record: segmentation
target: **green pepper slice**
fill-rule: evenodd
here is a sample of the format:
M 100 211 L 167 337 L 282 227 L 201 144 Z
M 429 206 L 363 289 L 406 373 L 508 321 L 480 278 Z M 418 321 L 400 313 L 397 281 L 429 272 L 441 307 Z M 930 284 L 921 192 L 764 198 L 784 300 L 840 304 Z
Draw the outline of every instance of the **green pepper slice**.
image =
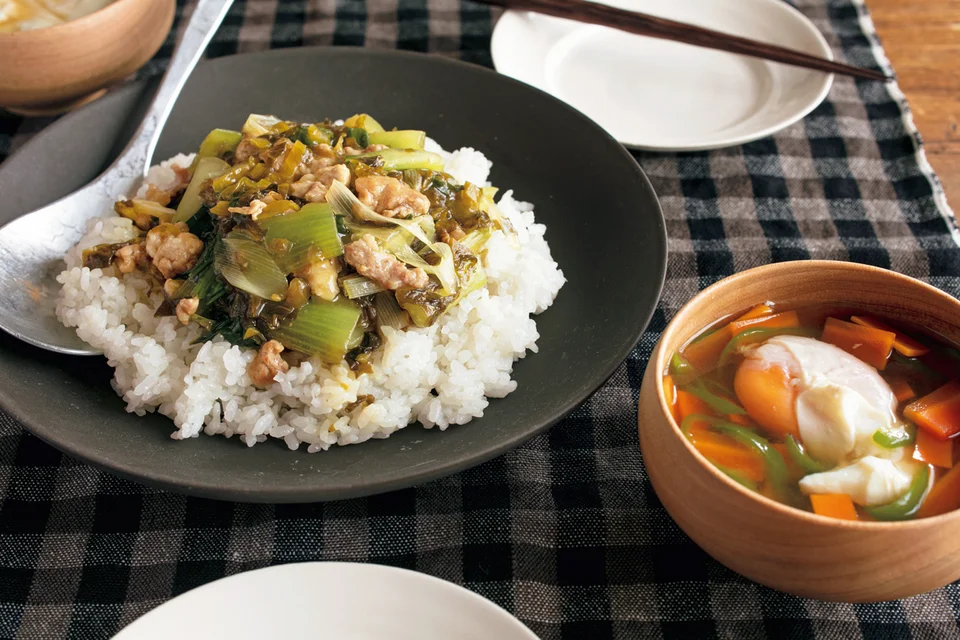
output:
M 872 439 L 876 444 L 886 449 L 894 449 L 910 445 L 914 443 L 916 438 L 916 428 L 912 425 L 908 425 L 899 431 L 888 431 L 884 429 L 879 429 L 873 434 Z
M 671 359 L 669 369 L 670 375 L 674 377 L 674 382 L 679 385 L 687 383 L 695 379 L 699 375 L 691 363 L 684 358 L 679 351 L 674 353 Z
M 930 465 L 924 465 L 914 476 L 907 491 L 896 500 L 880 506 L 865 508 L 866 512 L 878 520 L 889 521 L 897 521 L 911 519 L 919 509 L 921 505 L 929 487 L 930 473 Z
M 792 435 L 788 434 L 785 439 L 785 445 L 789 456 L 796 464 L 808 474 L 817 473 L 825 471 L 825 467 L 804 451 L 801 446 Z
M 692 394 L 704 402 L 714 410 L 721 414 L 734 415 L 746 415 L 747 413 L 744 409 L 732 401 L 717 394 L 709 389 L 703 380 L 698 379 L 682 387 L 682 389 Z
M 727 365 L 740 348 L 750 344 L 761 342 L 778 335 L 791 335 L 809 337 L 816 337 L 819 333 L 819 329 L 807 327 L 790 327 L 768 328 L 759 327 L 745 329 L 733 337 L 723 350 L 719 358 L 718 365 L 721 368 Z
M 735 470 L 719 465 L 715 464 L 718 470 L 746 488 L 753 491 L 758 491 L 759 487 L 759 484 Z
M 711 424 L 711 428 L 757 451 L 763 457 L 767 471 L 767 479 L 771 486 L 778 495 L 785 496 L 788 471 L 785 463 L 781 455 L 770 443 L 767 439 L 747 428 L 728 422 L 718 420 Z

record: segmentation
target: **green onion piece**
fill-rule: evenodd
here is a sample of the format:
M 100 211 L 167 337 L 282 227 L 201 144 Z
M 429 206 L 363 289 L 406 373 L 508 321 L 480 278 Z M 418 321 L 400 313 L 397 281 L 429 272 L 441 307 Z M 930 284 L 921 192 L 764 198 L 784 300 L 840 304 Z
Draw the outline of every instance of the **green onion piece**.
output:
M 367 152 L 352 156 L 347 156 L 347 160 L 381 157 L 383 162 L 383 168 L 388 171 L 401 171 L 411 169 L 424 169 L 434 171 L 443 171 L 445 164 L 443 158 L 437 154 L 419 149 L 384 149 L 386 150 Z
M 142 223 L 144 216 L 158 223 L 165 222 L 171 222 L 176 214 L 175 210 L 165 207 L 154 201 L 134 198 L 135 199 L 116 202 L 114 206 L 115 211 L 121 216 L 132 220 L 135 224 Z
M 377 294 L 374 298 L 374 304 L 377 314 L 377 320 L 381 326 L 388 326 L 394 329 L 401 330 L 406 328 L 410 323 L 410 318 L 399 305 L 394 294 L 390 292 L 385 291 Z
M 727 365 L 734 356 L 745 346 L 761 342 L 778 335 L 789 335 L 811 337 L 816 337 L 819 333 L 819 329 L 806 327 L 794 327 L 764 328 L 760 327 L 742 331 L 732 338 L 724 348 L 719 358 L 718 367 L 722 368 Z
M 250 114 L 244 124 L 241 130 L 243 134 L 249 137 L 259 137 L 286 130 L 289 126 L 277 126 L 280 125 L 288 125 L 285 122 L 273 116 L 256 114 Z
M 292 246 L 287 254 L 276 259 L 278 264 L 286 273 L 291 273 L 308 263 L 318 251 L 323 258 L 333 258 L 343 254 L 343 245 L 337 229 L 336 221 L 331 205 L 324 203 L 308 203 L 298 210 L 271 217 L 261 222 L 261 226 L 266 230 L 266 243 L 279 239 L 288 240 Z
M 370 144 L 381 144 L 392 148 L 405 149 L 423 149 L 425 142 L 426 135 L 424 131 L 408 130 L 401 130 L 399 131 L 392 131 L 372 132 L 368 135 Z
M 357 144 L 361 149 L 370 145 L 368 132 L 364 129 L 359 127 L 347 128 L 348 134 Z
M 361 324 L 357 323 L 352 332 L 346 346 L 347 351 L 350 351 L 360 346 L 364 340 L 365 332 Z
M 376 294 L 386 290 L 378 283 L 363 276 L 358 274 L 354 274 L 340 279 L 339 284 L 342 291 L 349 299 L 354 299 Z
M 486 285 L 487 279 L 485 271 L 478 261 L 475 268 L 465 282 L 461 282 L 462 286 L 456 298 L 448 308 L 451 308 L 460 302 L 464 298 L 473 292 L 480 289 Z
M 919 509 L 930 486 L 930 465 L 923 465 L 914 476 L 906 492 L 897 499 L 884 505 L 865 508 L 866 512 L 878 520 L 889 521 L 907 520 L 913 517 Z
M 212 178 L 218 177 L 229 171 L 230 167 L 226 162 L 216 157 L 201 158 L 183 195 L 173 218 L 173 222 L 185 222 L 200 210 L 202 203 L 200 193 L 204 182 Z
M 670 375 L 674 378 L 674 382 L 679 385 L 688 383 L 696 378 L 698 374 L 694 367 L 678 351 L 673 354 L 670 362 L 669 371 Z
M 243 133 L 218 128 L 211 131 L 202 142 L 199 148 L 196 162 L 205 157 L 222 157 L 225 153 L 234 151 L 236 149 L 243 137 Z
M 723 473 L 746 488 L 753 491 L 758 491 L 759 487 L 759 484 L 748 478 L 736 470 L 713 463 L 715 467 Z
M 747 413 L 744 409 L 732 401 L 719 395 L 708 389 L 703 380 L 699 379 L 683 386 L 683 389 L 697 397 L 706 403 L 714 410 L 721 414 L 746 415 Z
M 408 245 L 401 246 L 392 252 L 397 258 L 408 265 L 421 268 L 426 272 L 437 277 L 443 289 L 442 295 L 453 295 L 458 289 L 459 284 L 455 269 L 455 264 L 452 251 L 447 243 L 437 242 L 427 246 L 442 257 L 439 264 L 433 265 L 428 262 Z
M 879 429 L 873 434 L 872 439 L 876 444 L 886 449 L 894 449 L 910 445 L 914 443 L 916 438 L 916 428 L 912 425 L 906 425 L 894 430 Z
M 232 232 L 218 245 L 215 257 L 215 266 L 220 275 L 234 287 L 268 300 L 278 301 L 283 300 L 288 286 L 286 277 L 265 247 L 242 233 Z
M 321 358 L 327 363 L 334 364 L 339 363 L 348 351 L 347 346 L 361 315 L 360 308 L 353 302 L 344 298 L 331 302 L 315 299 L 303 306 L 292 320 L 284 322 L 279 328 L 271 332 L 270 337 L 279 341 L 287 348 Z
M 433 241 L 424 231 L 418 220 L 407 220 L 382 216 L 364 204 L 344 185 L 338 181 L 334 181 L 326 194 L 327 199 L 333 208 L 335 214 L 352 218 L 357 221 L 400 226 L 423 243 L 441 259 L 435 266 L 427 262 L 408 245 L 404 245 L 391 252 L 400 260 L 415 267 L 419 266 L 428 273 L 436 276 L 447 295 L 454 293 L 459 288 L 452 250 L 446 243 Z
M 345 120 L 344 125 L 349 128 L 364 128 L 368 133 L 382 132 L 384 129 L 381 124 L 368 114 L 362 113 L 358 113 Z
M 785 444 L 788 454 L 795 464 L 808 474 L 826 471 L 825 467 L 814 459 L 802 449 L 801 445 L 797 442 L 791 434 L 788 434 L 785 439 Z
M 479 255 L 483 251 L 486 244 L 492 236 L 492 229 L 489 227 L 483 227 L 470 232 L 459 242 L 466 247 L 472 254 Z

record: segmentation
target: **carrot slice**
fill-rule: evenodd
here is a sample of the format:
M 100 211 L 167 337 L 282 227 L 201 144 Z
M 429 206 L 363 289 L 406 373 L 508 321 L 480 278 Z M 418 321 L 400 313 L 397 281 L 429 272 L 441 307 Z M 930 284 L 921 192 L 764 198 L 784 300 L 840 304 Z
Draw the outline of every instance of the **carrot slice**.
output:
M 932 392 L 904 407 L 904 416 L 940 440 L 945 440 L 960 432 L 960 381 L 953 380 Z
M 916 397 L 916 393 L 908 382 L 903 379 L 893 379 L 888 382 L 889 385 L 899 403 L 903 403 Z
M 715 464 L 739 472 L 746 478 L 756 482 L 762 482 L 765 476 L 765 469 L 763 459 L 756 453 L 725 436 L 708 430 L 705 426 L 697 425 L 692 431 L 692 442 L 699 452 Z
M 711 371 L 716 367 L 721 353 L 733 336 L 730 329 L 730 325 L 726 325 L 713 332 L 686 345 L 681 351 L 684 358 L 701 374 Z
M 725 417 L 728 421 L 744 426 L 756 426 L 754 421 L 748 415 L 744 414 L 730 414 Z
M 893 344 L 893 348 L 906 357 L 912 358 L 922 356 L 929 352 L 928 348 L 907 335 L 900 332 L 879 320 L 870 316 L 852 316 L 851 321 L 859 325 L 895 333 L 896 337 Z
M 960 507 L 960 466 L 955 466 L 948 471 L 934 483 L 917 513 L 917 517 L 930 517 L 950 512 Z
M 730 323 L 732 337 L 748 328 L 772 328 L 795 327 L 800 326 L 799 318 L 796 311 L 788 311 L 784 312 L 752 318 L 738 320 Z
M 702 414 L 713 415 L 714 413 L 708 404 L 694 395 L 684 390 L 678 388 L 676 391 L 676 407 L 681 421 L 689 415 L 698 414 Z
M 733 382 L 736 395 L 749 416 L 763 427 L 769 433 L 783 435 L 789 434 L 798 435 L 798 429 L 795 405 L 798 391 L 790 382 L 790 376 L 786 369 L 780 366 L 767 364 L 758 360 L 751 359 L 744 361 L 738 368 Z
M 736 321 L 741 321 L 753 319 L 771 315 L 774 311 L 772 307 L 765 304 L 760 304 L 755 306 L 738 318 Z
M 678 419 L 676 386 L 671 375 L 665 375 L 662 382 L 664 395 L 666 403 L 674 419 Z
M 837 519 L 848 520 L 858 520 L 858 515 L 852 499 L 847 494 L 812 494 L 810 498 L 813 510 L 816 514 Z
M 953 465 L 953 440 L 943 440 L 931 435 L 927 430 L 919 429 L 916 438 L 916 444 L 913 456 L 914 459 L 931 464 L 938 467 L 945 468 L 951 468 Z
M 886 331 L 839 320 L 831 317 L 827 319 L 821 339 L 825 342 L 833 344 L 879 370 L 883 370 L 886 366 L 896 336 L 894 332 Z

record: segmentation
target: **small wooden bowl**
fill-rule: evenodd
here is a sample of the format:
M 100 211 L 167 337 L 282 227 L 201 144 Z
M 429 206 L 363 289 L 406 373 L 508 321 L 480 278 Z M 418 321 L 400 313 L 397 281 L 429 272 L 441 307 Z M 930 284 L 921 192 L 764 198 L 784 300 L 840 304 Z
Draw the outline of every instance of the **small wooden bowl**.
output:
M 891 271 L 853 263 L 828 261 L 802 261 L 773 264 L 738 273 L 702 291 L 680 310 L 667 327 L 654 350 L 644 376 L 639 403 L 640 443 L 646 468 L 657 495 L 677 524 L 704 550 L 724 565 L 763 585 L 800 596 L 835 601 L 866 602 L 904 598 L 938 588 L 960 578 L 960 512 L 900 523 L 840 521 L 793 509 L 747 490 L 720 472 L 689 443 L 668 410 L 661 381 L 672 353 L 705 327 L 724 316 L 768 300 L 787 307 L 814 304 L 830 304 L 861 309 L 921 326 L 953 343 L 960 344 L 960 301 L 928 285 Z
M 108 86 L 136 71 L 158 51 L 171 27 L 176 9 L 176 0 L 117 0 L 104 8 L 82 18 L 57 26 L 29 31 L 0 34 L 0 106 L 25 115 L 51 115 L 63 112 L 97 97 Z

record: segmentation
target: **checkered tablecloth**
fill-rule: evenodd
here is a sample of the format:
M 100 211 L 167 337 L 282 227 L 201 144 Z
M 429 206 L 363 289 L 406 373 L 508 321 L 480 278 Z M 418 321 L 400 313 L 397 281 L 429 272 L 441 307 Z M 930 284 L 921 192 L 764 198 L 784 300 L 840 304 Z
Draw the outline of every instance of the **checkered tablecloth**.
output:
M 661 199 L 669 233 L 670 262 L 662 303 L 641 343 L 604 387 L 549 432 L 478 468 L 424 486 L 365 499 L 310 505 L 245 505 L 195 499 L 144 488 L 71 460 L 30 435 L 0 411 L 0 638 L 105 638 L 176 594 L 221 577 L 273 564 L 322 559 L 382 563 L 414 569 L 466 586 L 513 612 L 542 638 L 959 638 L 960 589 L 957 584 L 910 600 L 867 605 L 833 604 L 795 598 L 753 584 L 710 559 L 681 532 L 662 509 L 647 480 L 637 441 L 636 402 L 642 372 L 654 344 L 671 315 L 701 288 L 736 271 L 774 261 L 810 258 L 853 260 L 888 267 L 929 281 L 955 295 L 960 292 L 960 252 L 952 236 L 952 219 L 937 181 L 925 160 L 902 95 L 894 85 L 837 79 L 828 100 L 802 121 L 766 140 L 710 153 L 636 154 Z M 490 65 L 489 37 L 497 15 L 486 7 L 456 0 L 237 0 L 207 53 L 210 57 L 307 43 L 416 49 Z M 867 67 L 887 66 L 865 7 L 849 0 L 801 0 L 798 7 L 820 27 L 839 59 Z M 0 115 L 0 161 L 50 122 Z M 172 50 L 176 31 L 142 74 L 158 74 Z M 178 27 L 190 3 L 181 2 Z

